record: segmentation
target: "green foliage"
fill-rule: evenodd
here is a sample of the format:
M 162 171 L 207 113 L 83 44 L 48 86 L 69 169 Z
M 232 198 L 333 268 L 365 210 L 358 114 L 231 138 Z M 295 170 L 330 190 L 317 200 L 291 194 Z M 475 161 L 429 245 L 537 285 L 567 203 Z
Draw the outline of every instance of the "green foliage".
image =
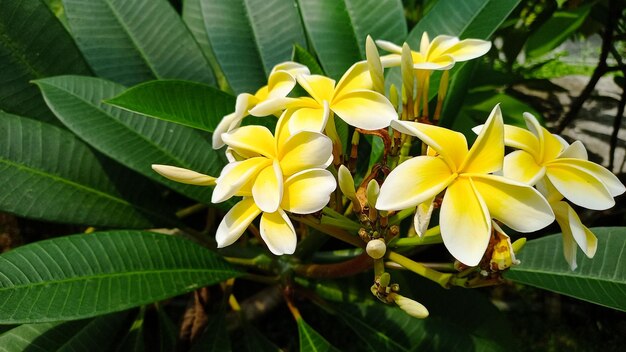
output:
M 166 0 L 137 0 L 133 1 L 115 0 L 63 0 L 65 11 L 71 32 L 87 61 L 98 76 L 123 84 L 130 85 L 157 78 L 184 79 L 193 80 L 214 85 L 215 80 L 212 72 L 198 45 L 194 40 L 178 15 Z
M 121 93 L 125 87 L 102 79 L 73 76 L 61 76 L 36 81 L 51 109 L 68 128 L 101 152 L 128 167 L 193 199 L 210 204 L 212 189 L 207 187 L 190 186 L 171 181 L 155 173 L 151 168 L 151 164 L 164 164 L 187 168 L 211 175 L 218 175 L 223 163 L 216 154 L 211 152 L 211 144 L 207 137 L 192 129 L 176 124 L 158 120 L 127 112 L 104 103 L 103 100 L 111 98 Z
M 238 271 L 229 266 L 214 253 L 194 243 L 175 236 L 139 231 L 112 231 L 83 235 L 67 236 L 30 244 L 11 251 L 0 256 L 0 300 L 5 303 L 0 307 L 0 323 L 5 324 L 42 322 L 81 319 L 118 311 L 167 298 L 240 275 Z
M 22 216 L 52 221 L 115 227 L 144 228 L 155 224 L 174 223 L 166 206 L 152 197 L 138 197 L 136 191 L 152 191 L 149 185 L 141 186 L 140 178 L 97 154 L 72 134 L 67 131 L 48 124 L 25 118 L 0 112 L 0 134 L 6 137 L 0 139 L 0 183 L 13 186 L 4 188 L 0 196 L 0 208 Z
M 235 100 L 232 96 L 212 87 L 197 83 L 184 81 L 159 80 L 140 84 L 105 102 L 106 103 L 140 114 L 211 132 L 213 131 L 223 116 L 231 112 Z
M 297 320 L 300 345 L 300 352 L 322 352 L 329 351 L 327 352 L 339 351 L 331 345 L 326 339 L 318 333 L 309 325 L 301 318 Z
M 56 121 L 53 114 L 48 110 L 37 88 L 29 83 L 31 80 L 51 76 L 65 74 L 75 74 L 90 75 L 90 70 L 72 39 L 61 24 L 41 0 L 26 0 L 22 1 L 2 0 L 0 4 L 0 68 L 0 110 L 16 114 L 35 118 L 49 122 Z
M 623 259 L 622 254 L 626 245 L 626 239 L 623 234 L 626 229 L 619 227 L 604 227 L 591 229 L 598 238 L 597 251 L 592 261 L 579 254 L 578 267 L 573 272 L 563 258 L 563 248 L 561 235 L 557 234 L 530 241 L 526 245 L 518 257 L 522 264 L 513 268 L 506 276 L 508 279 L 549 290 L 623 311 L 626 311 L 626 302 L 623 297 L 626 290 L 626 267 L 622 264 Z
M 192 347 L 191 352 L 223 352 L 232 351 L 230 342 L 226 328 L 223 311 L 219 311 L 211 315 L 204 333 Z

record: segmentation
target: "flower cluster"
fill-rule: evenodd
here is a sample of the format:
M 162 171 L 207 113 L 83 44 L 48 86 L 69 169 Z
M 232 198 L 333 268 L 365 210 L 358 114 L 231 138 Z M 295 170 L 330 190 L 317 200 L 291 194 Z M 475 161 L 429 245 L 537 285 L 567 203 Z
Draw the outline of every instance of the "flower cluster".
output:
M 414 233 L 421 236 L 426 232 L 432 212 L 438 209 L 441 239 L 453 257 L 466 266 L 475 267 L 486 259 L 501 270 L 516 263 L 511 243 L 499 224 L 520 232 L 537 231 L 557 221 L 563 231 L 566 260 L 575 268 L 576 242 L 590 258 L 596 250 L 596 238 L 584 225 L 566 200 L 588 209 L 607 209 L 614 204 L 613 198 L 626 190 L 609 170 L 587 160 L 587 154 L 580 141 L 569 144 L 539 125 L 533 115 L 525 115 L 528 129 L 505 125 L 499 106 L 495 107 L 483 125 L 474 129 L 479 136 L 470 148 L 464 135 L 438 125 L 448 81 L 448 71 L 458 62 L 477 58 L 490 50 L 491 43 L 475 39 L 460 40 L 450 36 L 439 36 L 431 40 L 425 32 L 418 51 L 413 51 L 406 42 L 402 47 L 386 41 L 377 41 L 378 46 L 391 54 L 380 56 L 373 40 L 368 37 L 366 44 L 367 60 L 355 63 L 337 83 L 329 77 L 312 74 L 306 66 L 293 62 L 278 64 L 270 73 L 267 85 L 253 94 L 243 93 L 237 97 L 235 111 L 223 118 L 213 134 L 214 149 L 225 147 L 228 163 L 217 178 L 170 166 L 154 165 L 156 171 L 173 180 L 193 184 L 214 186 L 212 202 L 219 203 L 236 196 L 242 198 L 224 217 L 216 232 L 218 247 L 233 244 L 260 214 L 259 233 L 271 252 L 278 255 L 295 253 L 298 234 L 292 222 L 302 215 L 317 213 L 327 206 L 336 188 L 338 174 L 344 201 L 336 194 L 333 210 L 350 215 L 350 208 L 361 226 L 360 237 L 365 242 L 375 240 L 381 251 L 376 252 L 376 260 L 383 257 L 385 244 L 399 235 L 388 230 L 387 218 L 395 213 L 415 208 Z M 384 148 L 378 166 L 370 167 L 357 190 L 352 177 L 356 169 L 349 162 L 358 162 L 359 134 L 369 134 L 384 141 Z M 354 128 L 351 155 L 344 155 L 344 144 L 335 127 L 335 116 Z M 442 71 L 436 109 L 430 114 L 429 79 L 434 71 Z M 386 90 L 384 69 L 400 65 L 402 80 Z M 244 123 L 247 115 L 266 117 L 274 129 Z M 308 95 L 296 96 L 294 88 L 298 86 Z M 412 156 L 416 144 L 422 146 L 421 153 Z M 505 156 L 505 146 L 517 149 Z M 378 294 L 385 295 L 384 286 Z M 486 253 L 495 246 L 494 253 Z

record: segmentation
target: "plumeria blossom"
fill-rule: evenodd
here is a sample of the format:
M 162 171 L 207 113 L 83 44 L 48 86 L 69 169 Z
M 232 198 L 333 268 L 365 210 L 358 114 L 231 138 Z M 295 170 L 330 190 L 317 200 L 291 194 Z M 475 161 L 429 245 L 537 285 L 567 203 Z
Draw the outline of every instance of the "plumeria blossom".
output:
M 336 189 L 336 182 L 331 173 L 325 169 L 332 161 L 332 143 L 329 138 L 319 132 L 303 131 L 293 134 L 288 134 L 283 123 L 279 120 L 276 139 L 266 127 L 255 125 L 240 127 L 222 135 L 223 140 L 231 151 L 244 160 L 232 162 L 225 166 L 217 180 L 212 199 L 214 203 L 222 202 L 233 196 L 243 196 L 243 200 L 238 203 L 225 215 L 216 232 L 216 240 L 220 248 L 234 243 L 257 216 L 262 213 L 260 225 L 260 234 L 272 253 L 277 255 L 294 253 L 296 243 L 296 232 L 286 212 L 298 214 L 309 214 L 320 210 L 328 203 L 331 193 Z M 281 120 L 288 114 L 284 113 Z
M 413 67 L 418 70 L 447 70 L 453 67 L 455 63 L 470 60 L 481 56 L 487 53 L 491 47 L 491 42 L 477 39 L 470 39 L 460 40 L 456 36 L 440 35 L 430 41 L 427 33 L 424 32 L 421 39 L 419 51 L 412 51 Z M 401 61 L 402 47 L 388 41 L 382 40 L 377 40 L 376 44 L 381 48 L 392 53 L 392 54 L 381 57 L 381 61 L 385 67 L 399 66 Z
M 319 75 L 310 75 L 302 74 L 297 76 L 298 83 L 309 93 L 311 97 L 302 97 L 289 104 L 290 108 L 298 109 L 293 115 L 289 126 L 315 128 L 324 124 L 324 102 L 328 103 L 331 111 L 351 126 L 368 130 L 373 130 L 388 127 L 391 121 L 397 119 L 397 113 L 387 98 L 381 94 L 372 90 L 373 84 L 367 62 L 362 60 L 350 67 L 337 84 L 333 79 Z
M 431 125 L 405 121 L 392 121 L 391 126 L 402 133 L 418 137 L 432 149 L 430 153 L 407 160 L 393 170 L 382 185 L 376 207 L 381 210 L 400 210 L 416 206 L 446 190 L 440 210 L 440 226 L 442 238 L 450 253 L 458 260 L 468 266 L 474 266 L 479 263 L 488 245 L 492 230 L 492 218 L 498 219 L 516 231 L 527 232 L 538 230 L 554 221 L 554 215 L 548 203 L 537 190 L 525 184 L 492 174 L 502 168 L 504 153 L 504 130 L 502 116 L 498 105 L 491 113 L 484 127 L 473 146 L 468 150 L 467 142 L 463 134 L 440 127 Z
M 257 116 L 266 116 L 281 112 L 289 100 L 287 96 L 296 85 L 296 75 L 301 74 L 308 74 L 309 70 L 306 66 L 293 62 L 285 62 L 275 66 L 270 73 L 267 85 L 259 89 L 254 95 L 247 93 L 242 93 L 237 96 L 234 112 L 223 117 L 213 133 L 213 148 L 218 149 L 224 146 L 224 142 L 221 138 L 222 134 L 240 126 L 243 118 L 251 114 Z
M 564 255 L 573 271 L 576 267 L 576 243 L 589 258 L 594 256 L 597 246 L 597 240 L 591 231 L 582 224 L 578 216 L 569 204 L 561 200 L 565 198 L 577 205 L 590 209 L 599 210 L 608 209 L 615 204 L 614 197 L 623 193 L 626 189 L 613 173 L 599 165 L 589 161 L 586 150 L 580 141 L 569 144 L 557 135 L 552 134 L 539 124 L 533 115 L 525 112 L 524 116 L 528 130 L 514 126 L 505 125 L 505 145 L 519 149 L 505 156 L 503 172 L 504 176 L 530 185 L 535 185 L 547 198 L 556 216 L 557 221 L 562 229 L 564 244 Z

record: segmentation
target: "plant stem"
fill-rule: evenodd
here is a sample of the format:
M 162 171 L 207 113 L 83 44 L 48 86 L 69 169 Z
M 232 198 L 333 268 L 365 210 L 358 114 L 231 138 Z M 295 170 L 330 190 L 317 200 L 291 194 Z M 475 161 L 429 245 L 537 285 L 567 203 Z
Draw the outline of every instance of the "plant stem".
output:
M 435 270 L 431 269 L 420 263 L 414 261 L 395 252 L 391 251 L 388 254 L 388 259 L 393 261 L 401 265 L 407 269 L 417 274 L 435 282 L 445 288 L 449 287 L 449 282 L 453 275 L 449 273 L 442 273 Z
M 409 247 L 422 245 L 435 244 L 442 243 L 442 239 L 440 234 L 440 230 L 439 226 L 436 226 L 427 230 L 422 237 L 414 237 L 402 238 L 398 239 L 390 244 L 390 246 L 399 247 Z
M 371 268 L 373 264 L 372 258 L 366 253 L 362 253 L 362 254 L 352 259 L 343 262 L 331 264 L 307 264 L 299 265 L 294 268 L 294 272 L 302 276 L 312 278 L 338 278 L 351 276 Z
M 298 221 L 302 222 L 318 230 L 338 239 L 342 241 L 353 245 L 361 248 L 365 248 L 365 244 L 358 237 L 347 232 L 339 228 L 334 227 L 327 225 L 321 224 L 315 217 L 311 216 L 305 216 L 301 217 L 295 217 L 294 219 Z

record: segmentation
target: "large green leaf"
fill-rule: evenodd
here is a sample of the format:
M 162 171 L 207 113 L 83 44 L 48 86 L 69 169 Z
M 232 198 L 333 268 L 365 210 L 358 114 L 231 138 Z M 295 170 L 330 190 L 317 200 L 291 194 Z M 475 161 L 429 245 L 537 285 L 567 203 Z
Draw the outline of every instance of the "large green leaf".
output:
M 134 112 L 168 121 L 211 132 L 213 131 L 223 116 L 234 111 L 235 101 L 234 97 L 215 88 L 194 82 L 164 80 L 166 81 L 155 81 L 143 83 L 127 90 L 115 97 L 106 101 L 106 103 Z
M 12 250 L 0 256 L 0 324 L 41 322 L 80 319 L 117 311 L 164 299 L 237 276 L 239 273 L 213 252 L 190 241 L 175 236 L 139 231 L 113 231 L 81 235 L 66 236 L 34 243 Z
M 64 6 L 71 32 L 85 57 L 93 69 L 99 76 L 124 84 L 130 85 L 157 78 L 189 79 L 214 85 L 215 80 L 209 64 L 179 16 L 166 0 L 63 0 Z
M 334 351 L 339 351 L 334 347 L 322 336 L 317 332 L 302 319 L 300 317 L 297 321 L 299 335 L 300 347 L 300 352 L 321 352 L 328 351 L 332 352 Z
M 182 17 L 205 52 L 212 53 L 222 70 L 229 85 L 235 93 L 248 92 L 252 93 L 266 84 L 266 78 L 274 65 L 290 59 L 293 44 L 307 45 L 296 5 L 293 0 L 233 0 L 229 1 L 213 0 L 186 0 Z
M 26 217 L 61 222 L 85 224 L 99 226 L 143 228 L 168 222 L 168 209 L 150 195 L 139 197 L 142 192 L 151 190 L 137 175 L 133 175 L 126 169 L 99 156 L 69 132 L 51 125 L 34 120 L 0 112 L 0 184 L 5 185 L 0 193 L 0 210 Z
M 189 352 L 228 352 L 232 351 L 230 342 L 227 331 L 223 309 L 211 315 L 208 322 L 204 333 L 193 346 Z
M 593 259 L 587 259 L 579 250 L 578 268 L 573 272 L 563 257 L 562 235 L 557 234 L 530 241 L 526 245 L 518 257 L 521 261 L 521 265 L 514 267 L 506 274 L 506 278 L 522 283 L 549 290 L 619 310 L 626 311 L 626 267 L 624 263 L 626 247 L 626 227 L 605 227 L 591 229 L 598 239 L 598 249 Z
M 98 150 L 130 168 L 193 199 L 210 204 L 212 188 L 186 185 L 168 180 L 155 173 L 151 168 L 151 164 L 165 164 L 192 169 L 199 172 L 215 176 L 219 174 L 223 163 L 219 158 L 218 153 L 212 150 L 211 144 L 206 137 L 199 132 L 184 126 L 143 116 L 125 111 L 103 103 L 102 100 L 114 97 L 124 91 L 124 87 L 102 79 L 73 76 L 61 76 L 35 81 L 40 87 L 49 106 L 61 121 L 71 130 Z
M 111 350 L 116 339 L 118 331 L 127 326 L 124 322 L 127 316 L 126 312 L 107 315 L 90 320 L 82 320 L 66 322 L 38 323 L 21 325 L 0 336 L 0 352 L 31 351 L 31 352 L 72 351 L 77 352 L 81 351 L 90 352 Z
M 365 58 L 365 40 L 368 33 L 375 39 L 383 39 L 393 41 L 401 41 L 406 36 L 407 30 L 401 1 L 393 0 L 386 1 L 372 0 L 298 0 L 302 17 L 307 33 L 325 71 L 331 77 L 337 79 L 354 63 Z
M 48 76 L 74 73 L 89 75 L 90 70 L 77 48 L 71 37 L 44 3 L 39 0 L 25 0 L 21 1 L 7 0 L 0 0 L 0 109 L 10 113 L 32 117 L 45 121 L 56 121 L 55 117 L 48 109 L 37 88 L 29 83 L 31 80 Z

